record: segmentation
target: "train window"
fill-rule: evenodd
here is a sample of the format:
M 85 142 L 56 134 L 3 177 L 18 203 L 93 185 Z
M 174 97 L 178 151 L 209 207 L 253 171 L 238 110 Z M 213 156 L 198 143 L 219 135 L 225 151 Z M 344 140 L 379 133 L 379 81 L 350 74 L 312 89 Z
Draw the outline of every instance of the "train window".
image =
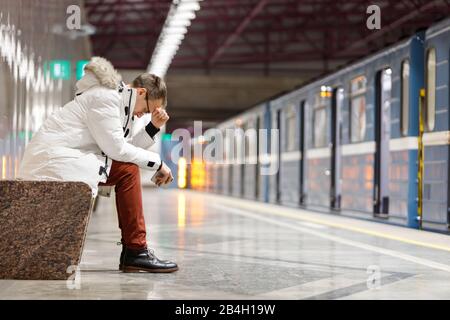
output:
M 297 123 L 295 110 L 293 106 L 290 106 L 286 115 L 286 124 L 287 132 L 286 130 L 287 135 L 286 137 L 287 141 L 286 148 L 287 146 L 286 151 L 291 151 L 295 150 L 296 144 L 296 125 Z
M 327 87 L 323 86 L 320 93 L 316 96 L 313 117 L 313 127 L 314 125 L 313 139 L 314 147 L 326 147 L 327 129 L 327 117 L 326 110 L 327 100 L 331 94 L 331 88 L 329 92 Z M 330 92 L 330 95 L 327 94 Z
M 365 101 L 366 85 L 367 81 L 365 76 L 360 76 L 351 80 L 350 93 L 350 111 L 351 115 L 350 124 L 350 128 L 351 142 L 356 142 L 364 140 L 365 136 L 366 128 L 366 99 Z
M 231 140 L 229 136 L 227 135 L 225 135 L 225 149 L 224 147 L 225 152 L 224 156 L 224 160 L 226 164 L 231 164 L 233 160 L 232 147 Z M 224 130 L 224 134 L 226 134 L 226 130 Z
M 408 128 L 409 122 L 408 124 L 409 112 L 409 88 L 410 70 L 410 66 L 409 59 L 405 59 L 402 63 L 401 70 L 401 76 L 402 74 L 401 83 L 401 129 L 402 135 L 406 136 L 408 132 Z
M 436 80 L 436 52 L 435 48 L 430 48 L 427 53 L 427 58 L 426 81 L 426 91 L 427 89 L 426 96 L 426 122 L 428 131 L 433 131 L 435 124 L 435 102 Z

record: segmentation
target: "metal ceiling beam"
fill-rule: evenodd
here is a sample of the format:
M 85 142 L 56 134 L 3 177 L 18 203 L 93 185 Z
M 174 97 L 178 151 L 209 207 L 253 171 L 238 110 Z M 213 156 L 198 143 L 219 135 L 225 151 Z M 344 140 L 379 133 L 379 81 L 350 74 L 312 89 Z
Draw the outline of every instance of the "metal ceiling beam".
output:
M 365 45 L 389 32 L 395 31 L 395 28 L 399 27 L 406 22 L 414 18 L 420 14 L 432 8 L 438 4 L 444 4 L 444 0 L 434 0 L 427 3 L 387 25 L 382 27 L 381 29 L 368 35 L 368 36 L 358 41 L 353 42 L 352 44 L 342 51 L 336 54 L 344 54 L 364 45 Z M 447 12 L 449 9 L 447 4 L 447 6 Z
M 163 0 L 161 1 L 152 2 L 148 2 L 143 1 L 139 2 L 132 1 L 132 2 L 127 1 L 119 5 L 119 4 L 113 2 L 101 3 L 95 3 L 95 4 L 88 2 L 85 6 L 86 9 L 88 9 L 89 13 L 96 13 L 113 10 L 142 10 L 160 8 L 165 8 L 172 0 Z M 254 4 L 250 2 L 242 2 L 242 0 L 227 0 L 223 2 L 218 2 L 215 0 L 213 2 L 209 1 L 205 1 L 202 5 L 202 11 L 206 12 L 209 11 L 215 10 L 219 8 L 229 8 L 232 6 L 237 6 L 241 8 L 250 8 L 254 6 Z M 277 0 L 270 3 L 270 6 L 275 8 L 278 7 L 283 7 L 293 2 L 290 0 Z M 310 0 L 304 4 L 309 5 L 315 4 L 315 0 Z M 359 0 L 353 0 L 354 2 Z M 353 1 L 349 1 L 350 3 Z
M 437 18 L 450 11 L 449 1 L 417 0 L 411 3 L 406 0 L 399 1 L 387 0 L 383 3 L 383 27 L 380 31 L 368 31 L 365 27 L 366 8 L 370 0 L 347 0 L 342 5 L 333 4 L 333 0 L 279 0 L 275 1 L 251 0 L 212 0 L 203 2 L 202 9 L 197 15 L 181 48 L 174 60 L 174 65 L 178 68 L 191 68 L 214 72 L 214 68 L 223 69 L 227 66 L 236 69 L 242 62 L 242 68 L 249 66 L 262 69 L 272 63 L 285 62 L 317 61 L 316 56 L 325 59 L 332 65 L 336 65 L 336 61 L 345 62 L 343 58 L 353 59 L 358 58 L 378 49 L 400 37 L 412 34 L 417 27 L 427 27 Z M 97 33 L 91 36 L 93 42 L 94 54 L 103 54 L 116 65 L 145 69 L 144 56 L 150 56 L 166 16 L 166 11 L 161 8 L 170 6 L 171 0 L 86 0 L 89 22 L 97 27 Z M 127 39 L 128 43 L 121 43 L 117 37 L 118 32 Z
M 232 64 L 247 63 L 251 64 L 253 63 L 276 62 L 290 62 L 317 61 L 321 61 L 323 57 L 315 51 L 302 51 L 281 53 L 272 53 L 268 58 L 264 53 L 258 54 L 242 54 L 228 55 L 219 61 L 218 61 L 216 65 L 223 64 Z M 172 65 L 176 67 L 188 63 L 198 63 L 199 66 L 201 63 L 196 56 L 185 57 L 179 56 Z M 334 57 L 334 59 L 344 59 L 342 60 L 353 59 L 359 57 L 368 51 L 364 50 L 363 52 L 357 50 Z
M 270 0 L 260 0 L 247 16 L 245 18 L 229 36 L 225 40 L 216 50 L 208 60 L 208 65 L 212 65 L 222 54 L 235 40 L 244 30 L 247 26 L 258 13 L 262 11 L 265 6 Z

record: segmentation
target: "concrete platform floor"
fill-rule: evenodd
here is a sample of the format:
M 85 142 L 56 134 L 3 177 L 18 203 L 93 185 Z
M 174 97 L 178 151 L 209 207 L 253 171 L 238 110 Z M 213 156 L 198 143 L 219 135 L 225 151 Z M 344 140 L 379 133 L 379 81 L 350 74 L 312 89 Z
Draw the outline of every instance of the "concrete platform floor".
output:
M 92 216 L 79 272 L 73 281 L 28 281 L 0 280 L 0 299 L 450 299 L 450 236 L 326 214 L 317 213 L 190 191 L 144 189 L 144 196 L 149 245 L 161 259 L 175 259 L 181 270 L 172 274 L 126 274 L 118 271 L 120 248 L 116 243 L 120 238 L 115 210 L 114 198 L 101 198 L 98 209 Z

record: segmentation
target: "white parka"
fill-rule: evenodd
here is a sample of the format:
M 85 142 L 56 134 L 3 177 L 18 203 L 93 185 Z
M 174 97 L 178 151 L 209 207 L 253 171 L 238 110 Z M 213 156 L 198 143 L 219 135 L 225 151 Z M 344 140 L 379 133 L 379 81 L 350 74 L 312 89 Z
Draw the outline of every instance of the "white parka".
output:
M 118 74 L 107 60 L 94 56 L 85 68 L 85 75 L 76 84 L 77 90 L 75 98 L 49 117 L 27 145 L 18 173 L 18 179 L 31 180 L 80 181 L 87 183 L 92 188 L 93 196 L 97 195 L 99 182 L 106 182 L 113 160 L 134 163 L 144 169 L 156 170 L 161 164 L 160 156 L 156 153 L 146 150 L 155 143 L 145 127 L 131 137 L 134 120 L 133 113 L 136 100 L 136 89 L 130 88 L 122 83 Z

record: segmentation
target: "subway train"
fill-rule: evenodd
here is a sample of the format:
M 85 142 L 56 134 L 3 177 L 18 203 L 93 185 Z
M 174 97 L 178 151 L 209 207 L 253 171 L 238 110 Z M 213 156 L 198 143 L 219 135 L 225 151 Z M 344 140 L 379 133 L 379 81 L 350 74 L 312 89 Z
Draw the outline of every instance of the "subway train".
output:
M 449 83 L 450 19 L 446 19 L 402 41 L 289 92 L 277 96 L 219 124 L 216 129 L 223 133 L 228 129 L 257 129 L 266 129 L 266 135 L 236 135 L 232 138 L 223 135 L 223 155 L 237 158 L 239 148 L 243 145 L 243 161 L 196 161 L 188 168 L 190 176 L 203 176 L 193 184 L 188 184 L 189 188 L 282 205 L 299 207 L 402 225 L 414 228 L 430 229 L 449 232 L 450 218 L 449 154 L 450 150 Z M 261 174 L 261 169 L 271 165 L 277 168 L 273 174 Z M 205 146 L 212 141 L 204 138 L 192 140 Z M 267 148 L 261 148 L 259 141 L 263 138 L 268 141 Z

